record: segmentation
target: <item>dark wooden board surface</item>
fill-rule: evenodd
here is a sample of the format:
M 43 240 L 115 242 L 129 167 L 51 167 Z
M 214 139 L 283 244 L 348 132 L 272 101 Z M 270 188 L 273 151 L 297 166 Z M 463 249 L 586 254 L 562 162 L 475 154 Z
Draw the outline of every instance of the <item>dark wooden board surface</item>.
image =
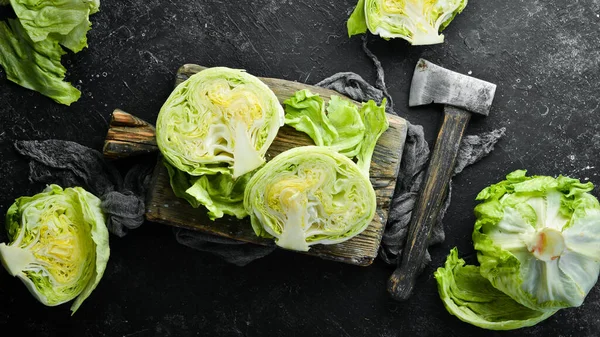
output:
M 370 170 L 370 177 L 377 196 L 377 211 L 373 220 L 366 230 L 350 240 L 335 245 L 314 245 L 306 254 L 346 263 L 364 266 L 370 265 L 377 256 L 392 197 L 396 184 L 403 146 L 406 138 L 407 127 L 406 120 L 388 113 L 390 127 L 380 138 L 375 149 Z M 246 242 L 265 245 L 273 245 L 273 240 L 259 238 L 254 234 L 248 218 L 240 220 L 228 216 L 212 221 L 208 218 L 205 207 L 194 208 L 184 200 L 176 197 L 170 187 L 168 173 L 159 160 L 155 169 L 147 200 L 146 218 L 150 221 L 201 231 Z M 299 90 L 307 88 L 316 93 L 328 101 L 331 95 L 343 96 L 334 91 L 291 81 L 268 78 L 261 78 L 274 92 L 281 103 Z M 280 129 L 276 138 L 266 154 L 267 160 L 286 150 L 299 146 L 314 144 L 308 136 L 285 125 Z M 187 64 L 178 69 L 176 85 L 205 68 L 191 64 Z

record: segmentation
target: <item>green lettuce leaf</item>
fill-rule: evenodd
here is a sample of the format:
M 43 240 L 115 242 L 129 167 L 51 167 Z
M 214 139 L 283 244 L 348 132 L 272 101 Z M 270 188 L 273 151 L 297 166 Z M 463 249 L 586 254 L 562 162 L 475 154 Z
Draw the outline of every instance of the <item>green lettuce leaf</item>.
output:
M 482 328 L 493 330 L 509 330 L 532 326 L 552 316 L 556 311 L 540 311 L 531 309 L 520 304 L 507 295 L 492 286 L 490 282 L 480 274 L 479 266 L 466 265 L 464 260 L 458 258 L 458 250 L 453 248 L 447 258 L 444 267 L 438 268 L 434 275 L 437 281 L 439 294 L 447 310 L 453 315 L 463 321 Z
M 309 89 L 304 89 L 296 92 L 293 96 L 284 101 L 285 107 L 285 124 L 293 127 L 297 130 L 306 133 L 314 141 L 317 146 L 330 146 L 338 136 L 336 129 L 331 123 L 326 114 L 324 100 L 317 94 L 313 94 Z
M 325 119 L 329 121 L 336 132 L 336 136 L 328 145 L 334 150 L 352 159 L 362 153 L 362 144 L 365 139 L 367 132 L 363 117 L 354 103 L 343 99 L 338 96 L 332 96 L 328 104 Z M 376 106 L 374 101 L 369 102 Z M 374 130 L 367 130 L 370 133 Z M 384 111 L 384 119 L 385 117 L 385 109 Z
M 347 22 L 347 27 L 348 35 L 351 36 L 366 33 L 368 28 L 366 23 L 365 8 L 365 0 L 359 0 L 359 1 Z
M 285 108 L 285 123 L 299 131 L 306 133 L 315 143 L 315 145 L 328 147 L 350 158 L 354 158 L 362 172 L 368 177 L 371 160 L 378 139 L 390 126 L 385 112 L 386 100 L 379 106 L 372 100 L 362 104 L 360 110 L 355 104 L 336 95 L 332 95 L 326 107 L 324 101 L 318 94 L 314 94 L 306 89 L 297 92 L 284 102 Z
M 26 88 L 37 91 L 59 103 L 69 105 L 80 98 L 81 93 L 69 83 L 64 81 L 66 70 L 61 63 L 61 58 L 65 53 L 56 40 L 48 39 L 37 42 L 33 42 L 29 37 L 21 24 L 17 20 L 10 19 L 6 22 L 0 22 L 0 64 L 5 70 L 8 79 Z
M 244 207 L 243 202 L 244 190 L 252 173 L 248 173 L 234 180 L 230 175 L 222 174 L 196 176 L 192 176 L 175 168 L 167 162 L 163 161 L 169 173 L 171 187 L 175 195 L 186 200 L 195 208 L 202 206 L 206 207 L 208 211 L 208 215 L 211 220 L 222 218 L 225 214 L 234 216 L 241 219 L 248 215 Z
M 12 6 L 21 24 L 27 32 L 33 42 L 38 42 L 50 39 L 57 40 L 60 44 L 76 53 L 87 47 L 87 33 L 91 27 L 89 16 L 99 10 L 99 0 L 62 0 L 48 1 L 26 0 L 10 0 Z
M 389 122 L 385 113 L 386 99 L 383 99 L 382 104 L 378 107 L 375 102 L 371 100 L 364 104 L 361 109 L 361 114 L 365 124 L 366 129 L 365 136 L 361 144 L 360 152 L 357 156 L 357 164 L 364 174 L 368 176 L 372 157 L 379 137 L 389 128 Z

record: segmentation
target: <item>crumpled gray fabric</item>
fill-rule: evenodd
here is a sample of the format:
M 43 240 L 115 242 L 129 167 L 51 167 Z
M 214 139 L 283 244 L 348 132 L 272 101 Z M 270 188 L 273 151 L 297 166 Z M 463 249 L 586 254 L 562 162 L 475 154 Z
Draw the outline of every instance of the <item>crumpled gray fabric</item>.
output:
M 367 47 L 367 40 L 366 35 L 363 38 L 363 42 L 362 46 L 363 50 L 373 62 L 376 69 L 377 74 L 375 86 L 371 85 L 358 74 L 351 72 L 340 72 L 320 81 L 315 85 L 321 87 L 337 91 L 339 93 L 347 96 L 359 102 L 366 102 L 370 100 L 375 100 L 378 104 L 382 102 L 383 98 L 387 99 L 386 111 L 393 113 L 394 107 L 393 100 L 387 89 L 385 82 L 385 76 L 383 68 L 380 61 Z
M 127 230 L 139 227 L 144 221 L 145 206 L 144 201 L 145 191 L 149 184 L 152 167 L 149 163 L 136 165 L 131 168 L 123 179 L 120 173 L 113 165 L 106 161 L 101 153 L 95 150 L 74 142 L 54 139 L 42 141 L 16 141 L 14 146 L 18 153 L 29 158 L 29 179 L 33 182 L 39 182 L 49 184 L 57 184 L 63 187 L 81 186 L 101 199 L 101 206 L 107 217 L 107 226 L 110 232 L 120 237 L 126 236 Z

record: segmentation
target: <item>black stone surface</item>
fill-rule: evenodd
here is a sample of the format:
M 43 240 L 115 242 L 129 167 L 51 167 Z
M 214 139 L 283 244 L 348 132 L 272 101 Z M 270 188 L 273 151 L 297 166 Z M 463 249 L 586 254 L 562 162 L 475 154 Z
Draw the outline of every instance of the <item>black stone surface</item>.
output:
M 600 4 L 597 0 L 563 1 L 516 0 L 508 1 L 472 1 L 447 29 L 445 44 L 413 48 L 403 41 L 385 41 L 371 36 L 369 44 L 387 70 L 387 82 L 398 111 L 411 122 L 423 125 L 432 144 L 441 116 L 440 107 L 407 108 L 410 77 L 419 57 L 499 85 L 490 117 L 473 119 L 467 133 L 476 133 L 506 126 L 507 134 L 491 155 L 455 178 L 453 200 L 445 220 L 447 239 L 432 249 L 433 262 L 422 277 L 409 302 L 393 302 L 385 291 L 385 284 L 393 269 L 379 261 L 366 269 L 282 251 L 240 268 L 177 244 L 169 227 L 148 223 L 123 238 L 111 237 L 112 255 L 104 279 L 72 318 L 67 305 L 49 308 L 37 303 L 18 280 L 0 269 L 0 335 L 47 336 L 476 336 L 600 336 L 600 285 L 595 287 L 581 307 L 563 310 L 535 327 L 505 333 L 485 331 L 465 324 L 446 312 L 437 294 L 432 272 L 443 262 L 451 247 L 458 246 L 461 255 L 473 261 L 471 234 L 476 193 L 515 169 L 526 168 L 532 174 L 567 175 L 600 184 L 600 106 Z M 26 162 L 15 154 L 11 142 L 20 139 L 69 139 L 100 150 L 111 111 L 118 107 L 152 122 L 172 88 L 175 70 L 184 63 L 244 68 L 253 74 L 314 83 L 338 71 L 354 71 L 374 82 L 375 70 L 361 49 L 360 38 L 347 38 L 344 23 L 355 4 L 355 0 L 327 1 L 305 0 L 197 1 L 103 1 L 101 11 L 92 17 L 95 26 L 89 35 L 89 48 L 78 54 L 64 56 L 69 80 L 82 89 L 82 99 L 69 108 L 8 82 L 0 71 L 0 213 L 4 214 L 15 198 L 40 192 L 41 186 L 28 183 Z M 6 233 L 0 230 L 0 241 L 6 241 Z M 0 10 L 0 17 L 11 14 Z

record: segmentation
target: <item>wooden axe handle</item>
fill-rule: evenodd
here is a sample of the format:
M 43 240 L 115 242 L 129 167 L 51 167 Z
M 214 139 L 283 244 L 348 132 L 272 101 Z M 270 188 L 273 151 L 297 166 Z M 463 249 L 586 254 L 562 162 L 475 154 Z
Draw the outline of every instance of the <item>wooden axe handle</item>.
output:
M 424 183 L 412 213 L 408 235 L 401 259 L 396 269 L 388 281 L 388 291 L 395 300 L 405 300 L 409 298 L 421 270 L 432 229 L 435 224 L 439 219 L 439 214 L 446 197 L 450 180 L 453 174 L 459 148 L 464 131 L 471 117 L 471 112 L 447 105 L 444 109 L 444 120 L 439 132 L 426 174 Z
M 155 135 L 155 130 L 154 126 L 147 122 L 119 109 L 115 109 L 112 115 L 103 148 L 103 153 L 106 158 L 112 160 L 131 157 L 156 152 L 158 151 Z

